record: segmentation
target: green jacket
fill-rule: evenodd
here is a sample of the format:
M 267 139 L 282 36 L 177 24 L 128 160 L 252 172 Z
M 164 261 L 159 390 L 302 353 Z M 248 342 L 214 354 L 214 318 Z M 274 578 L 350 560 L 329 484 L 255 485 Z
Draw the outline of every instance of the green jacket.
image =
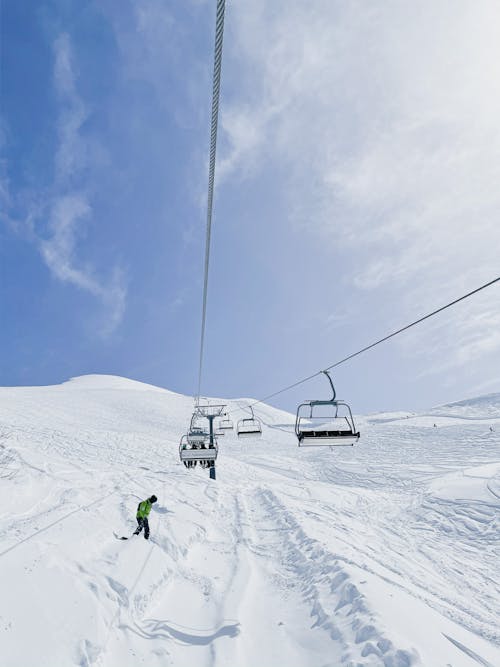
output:
M 151 511 L 152 505 L 151 501 L 148 499 L 143 501 L 138 505 L 136 517 L 139 518 L 147 518 Z

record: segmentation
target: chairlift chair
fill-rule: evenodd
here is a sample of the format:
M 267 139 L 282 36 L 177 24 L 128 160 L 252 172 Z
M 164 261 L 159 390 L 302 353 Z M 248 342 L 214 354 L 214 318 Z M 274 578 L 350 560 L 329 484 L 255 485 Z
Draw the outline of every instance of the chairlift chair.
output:
M 295 425 L 295 431 L 299 446 L 352 446 L 358 441 L 360 434 L 356 429 L 351 410 L 348 404 L 340 400 L 336 400 L 336 392 L 331 377 L 327 371 L 323 371 L 329 381 L 333 394 L 331 400 L 314 400 L 306 401 L 298 406 Z M 331 414 L 319 415 L 319 408 L 326 408 L 326 412 Z M 307 410 L 309 414 L 304 414 Z
M 204 428 L 197 424 L 199 416 L 195 411 L 191 418 L 190 426 L 187 435 L 187 440 L 190 445 L 200 446 L 206 443 L 209 439 L 209 432 Z
M 179 447 L 179 452 L 181 463 L 182 461 L 187 468 L 195 467 L 198 462 L 204 468 L 213 466 L 217 457 L 218 451 L 217 443 L 214 439 L 214 443 L 212 447 L 207 441 L 193 444 L 189 439 L 189 434 L 184 434 L 181 439 Z
M 233 430 L 234 426 L 233 421 L 226 415 L 219 421 L 217 429 L 222 431 L 227 430 Z
M 261 422 L 254 415 L 253 410 L 251 406 L 249 406 L 252 414 L 252 416 L 247 418 L 240 419 L 237 423 L 237 437 L 260 437 L 262 434 L 262 429 Z
M 212 430 L 212 423 L 216 415 L 221 413 L 224 406 L 201 406 L 197 405 L 192 415 L 190 425 L 187 434 L 183 435 L 180 442 L 179 449 L 180 458 L 184 465 L 189 468 L 194 467 L 198 464 L 204 468 L 213 468 L 217 457 L 218 449 L 217 441 Z M 207 418 L 210 424 L 210 431 L 203 427 L 198 423 L 201 418 Z

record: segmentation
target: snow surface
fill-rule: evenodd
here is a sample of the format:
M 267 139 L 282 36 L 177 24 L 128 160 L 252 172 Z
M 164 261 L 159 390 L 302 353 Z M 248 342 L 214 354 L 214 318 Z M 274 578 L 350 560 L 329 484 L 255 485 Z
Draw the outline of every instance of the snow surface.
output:
M 354 448 L 297 448 L 293 433 L 294 416 L 264 405 L 255 412 L 264 422 L 262 439 L 239 442 L 231 432 L 220 438 L 216 482 L 209 479 L 207 470 L 186 470 L 178 459 L 178 442 L 189 421 L 193 399 L 137 382 L 109 376 L 86 376 L 55 387 L 0 388 L 0 667 L 116 666 L 235 667 L 323 667 L 349 666 L 498 667 L 500 663 L 500 393 L 432 409 L 424 415 L 397 412 L 358 418 L 362 438 Z M 137 502 L 153 493 L 160 498 L 151 515 L 152 538 L 118 541 L 112 533 L 131 534 Z M 246 403 L 243 399 L 227 402 L 231 411 Z

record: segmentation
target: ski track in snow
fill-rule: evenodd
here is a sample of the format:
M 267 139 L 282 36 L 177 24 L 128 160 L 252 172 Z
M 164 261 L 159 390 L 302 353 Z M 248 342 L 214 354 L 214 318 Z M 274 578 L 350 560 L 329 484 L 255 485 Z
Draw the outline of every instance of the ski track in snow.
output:
M 389 414 L 360 418 L 361 441 L 353 448 L 298 449 L 293 436 L 293 416 L 263 405 L 258 408 L 265 427 L 262 440 L 238 442 L 233 434 L 220 439 L 216 482 L 209 480 L 207 471 L 186 469 L 178 462 L 178 441 L 189 421 L 192 399 L 132 381 L 106 376 L 87 376 L 56 387 L 0 388 L 0 664 L 10 667 L 69 665 L 104 667 L 146 665 L 237 667 L 337 667 L 467 667 L 500 665 L 500 526 L 500 394 L 436 408 L 424 415 Z M 151 541 L 139 537 L 117 541 L 112 533 L 132 535 L 136 503 L 153 492 L 160 498 L 151 515 Z M 234 410 L 243 402 L 229 401 Z

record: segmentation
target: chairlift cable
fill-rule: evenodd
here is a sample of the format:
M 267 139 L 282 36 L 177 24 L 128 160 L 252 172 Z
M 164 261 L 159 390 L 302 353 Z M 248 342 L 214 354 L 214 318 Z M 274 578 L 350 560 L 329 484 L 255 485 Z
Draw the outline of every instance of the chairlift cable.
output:
M 217 137 L 221 71 L 225 5 L 225 0 L 217 0 L 213 80 L 210 142 L 208 188 L 207 215 L 205 253 L 203 298 L 201 328 L 199 362 L 198 385 L 195 404 L 199 403 L 201 388 L 206 317 L 211 236 L 215 171 Z
M 317 372 L 293 383 L 280 390 L 266 396 L 249 404 L 248 408 L 269 400 L 306 382 L 320 375 L 326 371 L 333 369 L 374 347 L 380 344 L 418 324 L 434 316 L 448 308 L 468 298 L 494 284 L 500 281 L 500 276 L 469 292 L 424 316 L 374 342 Z M 243 410 L 243 408 L 239 408 L 230 412 L 233 413 Z

